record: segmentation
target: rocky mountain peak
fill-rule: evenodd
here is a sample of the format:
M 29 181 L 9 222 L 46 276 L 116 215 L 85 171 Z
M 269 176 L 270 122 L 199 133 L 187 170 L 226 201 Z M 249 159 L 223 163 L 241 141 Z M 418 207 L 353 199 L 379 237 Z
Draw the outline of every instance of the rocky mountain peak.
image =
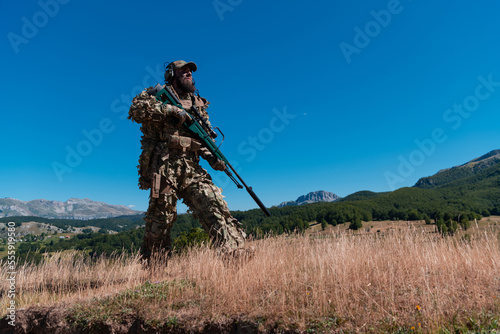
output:
M 318 202 L 332 202 L 341 198 L 333 193 L 321 190 L 319 191 L 311 192 L 305 195 L 300 196 L 294 201 L 289 201 L 283 202 L 277 206 L 280 207 L 301 205 L 306 204 Z

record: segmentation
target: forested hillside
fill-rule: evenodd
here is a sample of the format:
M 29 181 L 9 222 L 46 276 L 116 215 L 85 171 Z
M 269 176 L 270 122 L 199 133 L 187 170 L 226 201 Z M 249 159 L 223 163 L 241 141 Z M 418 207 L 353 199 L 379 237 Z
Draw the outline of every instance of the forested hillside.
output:
M 300 227 L 301 221 L 305 223 L 313 221 L 320 222 L 324 219 L 327 223 L 334 225 L 351 221 L 358 218 L 364 221 L 375 220 L 383 220 L 432 219 L 447 212 L 451 216 L 476 213 L 481 215 L 500 214 L 500 162 L 490 167 L 468 176 L 450 180 L 445 184 L 429 189 L 422 189 L 417 187 L 403 188 L 387 193 L 376 193 L 365 191 L 355 193 L 337 202 L 331 203 L 316 203 L 297 207 L 271 208 L 271 217 L 266 217 L 257 210 L 238 212 L 237 216 L 251 234 L 260 231 L 266 232 L 270 230 L 277 232 L 288 231 L 290 226 Z
M 463 180 L 480 173 L 484 170 L 499 164 L 500 162 L 500 150 L 494 150 L 476 159 L 470 161 L 459 166 L 457 166 L 440 171 L 436 174 L 428 177 L 421 178 L 414 186 L 417 187 L 427 189 L 446 186 L 456 181 Z

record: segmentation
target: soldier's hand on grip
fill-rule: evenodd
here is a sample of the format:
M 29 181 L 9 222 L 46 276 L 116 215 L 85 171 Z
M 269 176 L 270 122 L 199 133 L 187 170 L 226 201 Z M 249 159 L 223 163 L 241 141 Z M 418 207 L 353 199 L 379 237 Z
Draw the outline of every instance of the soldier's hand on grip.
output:
M 223 171 L 226 169 L 226 165 L 223 160 L 217 159 L 217 161 L 215 163 L 211 164 L 211 166 L 214 170 Z
M 178 119 L 178 123 L 177 126 L 181 126 L 186 120 L 187 119 L 191 119 L 191 118 L 184 109 L 179 109 L 178 111 L 172 114 L 172 116 L 176 117 Z

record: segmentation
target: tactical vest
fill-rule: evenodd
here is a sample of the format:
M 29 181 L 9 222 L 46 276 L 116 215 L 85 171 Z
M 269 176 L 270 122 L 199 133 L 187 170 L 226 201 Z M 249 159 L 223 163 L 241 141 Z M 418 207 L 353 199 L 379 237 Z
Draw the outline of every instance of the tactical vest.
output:
M 182 126 L 176 128 L 177 119 L 172 116 L 166 116 L 163 122 L 151 121 L 145 121 L 142 123 L 141 130 L 143 134 L 141 141 L 142 152 L 139 158 L 138 172 L 139 176 L 139 188 L 145 190 L 151 188 L 153 183 L 153 175 L 158 167 L 155 164 L 156 157 L 166 154 L 168 150 L 168 142 L 175 142 L 171 139 L 172 135 L 181 144 L 187 142 L 189 138 L 194 138 L 192 148 L 196 148 L 197 136 L 187 129 Z M 206 110 L 209 104 L 207 100 L 194 94 L 190 94 L 186 96 L 178 97 L 184 109 L 189 111 L 192 105 L 196 106 L 202 116 L 208 120 L 208 114 Z

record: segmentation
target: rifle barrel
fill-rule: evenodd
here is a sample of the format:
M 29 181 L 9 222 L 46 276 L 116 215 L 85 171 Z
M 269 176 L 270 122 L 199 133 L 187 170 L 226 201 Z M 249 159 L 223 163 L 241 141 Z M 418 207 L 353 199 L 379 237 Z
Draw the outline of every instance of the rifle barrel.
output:
M 258 205 L 263 212 L 264 212 L 267 217 L 271 216 L 270 212 L 268 210 L 265 206 L 252 189 L 252 187 L 247 186 L 247 185 L 239 175 L 230 163 L 228 165 L 231 169 L 235 175 L 243 185 L 249 194 Z

